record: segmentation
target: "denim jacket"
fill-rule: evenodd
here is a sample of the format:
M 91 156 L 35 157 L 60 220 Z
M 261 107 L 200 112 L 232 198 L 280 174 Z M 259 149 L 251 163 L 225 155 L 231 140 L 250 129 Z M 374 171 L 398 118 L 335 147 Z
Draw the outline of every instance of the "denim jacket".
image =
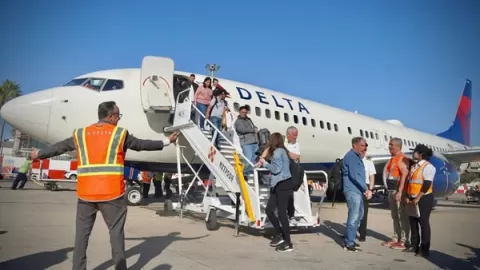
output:
M 290 162 L 287 153 L 283 148 L 278 148 L 274 150 L 274 151 L 270 162 L 264 161 L 263 167 L 271 172 L 270 183 L 270 187 L 274 187 L 280 182 L 287 179 L 291 178 L 290 168 L 289 170 Z

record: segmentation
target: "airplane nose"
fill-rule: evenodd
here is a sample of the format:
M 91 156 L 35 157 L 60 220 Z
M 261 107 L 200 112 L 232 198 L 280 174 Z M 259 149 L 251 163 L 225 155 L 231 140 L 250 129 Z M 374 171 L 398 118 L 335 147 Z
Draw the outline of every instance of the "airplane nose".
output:
M 12 99 L 2 106 L 0 113 L 1 117 L 8 123 L 15 128 L 39 141 L 45 141 L 48 133 L 48 128 L 50 117 L 50 113 L 53 95 L 53 90 L 43 90 Z

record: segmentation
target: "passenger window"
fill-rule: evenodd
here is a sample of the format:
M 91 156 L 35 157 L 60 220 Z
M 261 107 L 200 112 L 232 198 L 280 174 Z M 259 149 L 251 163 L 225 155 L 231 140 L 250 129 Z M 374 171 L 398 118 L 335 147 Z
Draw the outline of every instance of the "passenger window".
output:
M 277 111 L 275 111 L 275 118 L 276 120 L 280 120 L 280 113 Z
M 313 119 L 311 119 L 311 125 L 314 127 L 316 127 L 316 121 Z
M 239 106 L 240 108 L 239 103 L 235 102 L 234 105 L 234 111 L 237 112 L 239 111 Z
M 388 139 L 387 135 L 384 135 L 385 142 L 386 141 L 388 141 Z
M 373 132 L 370 132 L 370 138 L 374 139 L 374 137 Z
M 365 131 L 365 134 L 366 138 L 369 138 L 369 132 L 367 131 Z
M 307 121 L 306 117 L 302 117 L 302 119 L 303 125 L 307 125 Z
M 257 107 L 255 107 L 256 116 L 259 116 L 260 118 L 261 114 L 261 108 Z
M 96 78 L 92 78 L 88 80 L 83 86 L 87 88 L 99 91 L 106 80 L 104 79 Z
M 324 129 L 324 122 L 322 121 L 320 121 L 320 128 L 323 129 Z
M 338 132 L 338 128 L 337 124 L 334 124 L 334 128 L 335 132 Z
M 270 109 L 266 109 L 265 112 L 265 114 L 267 118 L 271 118 L 271 113 Z
M 360 134 L 363 138 L 364 135 L 363 132 L 364 131 L 360 129 Z
M 379 140 L 379 138 L 378 133 L 375 133 L 375 139 L 378 140 Z
M 284 113 L 284 118 L 285 122 L 289 122 L 289 115 L 286 113 Z
M 330 122 L 327 122 L 327 130 L 331 130 L 331 127 Z
M 348 127 L 347 129 L 349 134 L 353 134 L 352 133 L 351 127 Z
M 298 124 L 298 116 L 296 115 L 293 116 L 294 122 L 296 124 Z
M 124 86 L 123 81 L 119 80 L 114 80 L 108 79 L 106 83 L 102 89 L 102 91 L 119 90 L 124 88 Z

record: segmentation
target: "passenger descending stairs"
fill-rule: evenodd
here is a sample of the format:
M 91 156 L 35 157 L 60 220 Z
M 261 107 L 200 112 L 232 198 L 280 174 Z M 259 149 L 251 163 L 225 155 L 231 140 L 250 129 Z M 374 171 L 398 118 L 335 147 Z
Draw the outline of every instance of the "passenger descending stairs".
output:
M 228 143 L 222 136 L 220 139 L 220 151 L 223 155 L 234 168 L 235 165 L 233 154 L 236 150 L 233 146 Z M 263 213 L 266 206 L 268 199 L 270 190 L 267 184 L 269 183 L 262 184 L 261 178 L 259 181 L 259 191 L 260 207 Z M 245 179 L 250 187 L 254 190 L 255 188 L 254 174 L 250 173 L 248 176 L 248 179 Z M 208 130 L 203 130 L 203 132 L 207 138 L 211 141 L 212 137 L 212 132 Z

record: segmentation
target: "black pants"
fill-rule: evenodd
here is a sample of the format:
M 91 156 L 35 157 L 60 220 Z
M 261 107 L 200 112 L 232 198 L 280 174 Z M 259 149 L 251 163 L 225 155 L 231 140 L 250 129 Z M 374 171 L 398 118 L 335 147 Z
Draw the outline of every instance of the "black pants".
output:
M 87 202 L 79 199 L 77 204 L 76 227 L 75 243 L 73 259 L 73 270 L 86 270 L 87 259 L 86 254 L 89 239 L 96 217 L 97 212 L 100 211 L 106 223 L 109 230 L 113 262 L 116 270 L 127 270 L 126 260 L 124 238 L 124 229 L 127 213 L 127 207 L 126 200 L 122 197 L 111 201 L 103 202 Z
M 368 212 L 369 206 L 369 202 L 365 197 L 363 202 L 364 208 L 364 214 L 359 227 L 359 239 L 365 239 L 366 237 L 367 226 Z
M 433 194 L 429 194 L 421 197 L 418 203 L 420 214 L 420 218 L 413 217 L 409 217 L 410 224 L 411 230 L 411 242 L 412 246 L 417 252 L 420 250 L 424 252 L 429 252 L 430 247 L 431 231 L 429 219 L 433 206 L 434 201 Z M 420 230 L 421 228 L 421 239 L 420 236 Z
M 290 233 L 289 220 L 287 216 L 287 209 L 290 197 L 293 197 L 293 183 L 291 178 L 285 180 L 280 182 L 271 190 L 270 194 L 265 211 L 268 218 L 277 232 L 277 234 L 282 235 L 284 240 L 287 244 L 291 244 Z M 274 214 L 276 208 L 278 213 L 278 219 L 275 214 Z
M 142 187 L 143 191 L 142 189 L 143 193 L 142 191 L 143 198 L 148 198 L 149 191 L 150 189 L 151 183 L 142 182 Z
M 17 173 L 16 177 L 12 185 L 12 189 L 17 189 L 17 186 L 19 182 L 20 184 L 19 189 L 23 189 L 27 181 L 27 177 L 26 173 Z
M 290 218 L 294 217 L 295 214 L 294 199 L 293 193 L 292 195 L 289 199 L 287 209 L 288 217 Z

